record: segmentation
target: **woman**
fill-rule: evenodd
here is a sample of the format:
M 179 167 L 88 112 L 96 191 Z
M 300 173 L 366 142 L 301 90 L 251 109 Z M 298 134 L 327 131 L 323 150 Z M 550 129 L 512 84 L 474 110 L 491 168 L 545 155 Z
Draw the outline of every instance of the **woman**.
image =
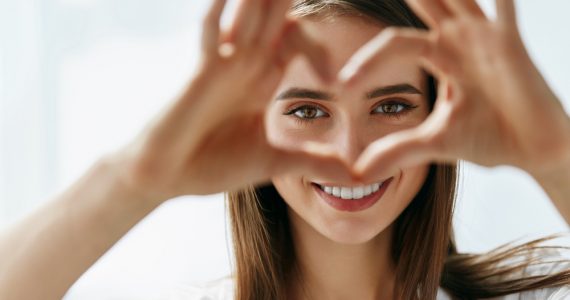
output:
M 233 285 L 236 299 L 397 299 L 474 298 L 516 294 L 538 298 L 567 294 L 570 274 L 568 264 L 547 265 L 545 270 L 536 269 L 545 255 L 536 242 L 483 255 L 458 255 L 453 244 L 451 225 L 458 159 L 464 159 L 486 166 L 509 164 L 527 170 L 544 188 L 567 222 L 570 216 L 570 134 L 570 120 L 530 60 L 517 31 L 513 0 L 497 0 L 498 20 L 488 20 L 473 0 L 409 0 L 414 11 L 429 25 L 429 32 L 401 0 L 301 0 L 294 4 L 291 17 L 285 16 L 291 5 L 288 1 L 243 0 L 228 32 L 218 29 L 225 1 L 215 0 L 204 22 L 201 64 L 183 95 L 163 111 L 131 144 L 105 157 L 67 191 L 1 236 L 0 299 L 60 298 L 73 282 L 130 228 L 165 200 L 180 195 L 232 191 L 229 196 L 237 270 Z M 439 84 L 426 74 L 435 74 Z M 388 26 L 417 27 L 396 29 Z

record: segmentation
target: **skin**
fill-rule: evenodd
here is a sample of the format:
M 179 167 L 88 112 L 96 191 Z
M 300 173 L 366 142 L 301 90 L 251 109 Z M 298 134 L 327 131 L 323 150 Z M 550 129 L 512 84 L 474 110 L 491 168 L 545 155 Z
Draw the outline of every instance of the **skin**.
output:
M 424 165 L 429 161 L 450 161 L 466 159 L 485 166 L 509 164 L 527 171 L 541 184 L 566 221 L 570 223 L 570 202 L 566 197 L 570 192 L 570 120 L 526 53 L 516 27 L 513 0 L 497 0 L 498 21 L 485 19 L 474 0 L 423 0 L 409 1 L 417 14 L 430 24 L 430 32 L 394 30 L 384 30 L 354 54 L 342 68 L 337 83 L 333 79 L 338 70 L 330 66 L 326 49 L 313 39 L 299 22 L 285 17 L 290 1 L 242 0 L 237 19 L 228 33 L 219 30 L 220 17 L 225 4 L 223 0 L 215 0 L 204 22 L 201 63 L 184 92 L 164 109 L 132 142 L 102 158 L 71 187 L 0 235 L 0 299 L 60 299 L 81 274 L 86 270 L 134 225 L 163 202 L 178 195 L 200 195 L 235 189 L 287 175 L 350 185 L 371 183 L 390 176 L 401 176 L 400 184 L 406 184 L 408 169 Z M 357 98 L 345 91 L 363 91 L 378 84 L 376 74 L 380 74 L 394 56 L 404 60 L 412 59 L 435 73 L 441 82 L 439 99 L 434 111 L 418 126 L 392 132 L 382 131 L 377 141 L 367 131 L 360 131 L 366 110 L 360 105 L 346 106 Z M 341 149 L 312 140 L 293 145 L 284 141 L 280 144 L 268 137 L 264 124 L 266 110 L 290 62 L 299 53 L 306 57 L 315 71 L 339 100 L 329 108 L 335 112 L 329 132 L 341 135 L 326 134 L 326 143 L 349 145 L 348 140 L 361 142 Z M 354 248 L 384 229 L 398 209 L 394 207 L 384 220 L 372 221 L 363 215 L 361 219 L 341 216 L 347 222 L 334 227 L 325 243 L 349 242 L 346 249 Z M 302 230 L 303 222 L 296 221 L 296 230 L 321 235 L 317 225 L 337 218 L 325 213 L 307 228 Z M 366 220 L 372 228 L 352 239 L 343 233 L 343 227 L 361 226 Z M 401 190 L 394 188 L 391 192 L 395 203 L 404 206 L 405 196 L 394 198 Z M 378 291 L 371 285 L 363 288 L 364 297 L 373 297 Z M 323 276 L 322 282 L 313 281 L 318 290 L 332 282 Z M 307 257 L 316 257 L 315 248 L 307 248 Z M 353 147 L 363 147 L 370 142 L 360 154 Z M 390 268 L 376 260 L 379 268 Z M 222 43 L 229 43 L 234 47 L 220 47 Z M 364 264 L 355 256 L 355 265 Z M 339 129 L 340 124 L 349 128 L 343 131 Z M 299 204 L 310 206 L 310 201 Z
M 272 182 L 288 205 L 296 250 L 302 269 L 303 277 L 297 281 L 304 283 L 306 295 L 296 295 L 296 300 L 308 297 L 315 299 L 390 299 L 394 279 L 394 267 L 389 258 L 391 224 L 409 204 L 427 177 L 428 165 L 422 165 L 394 172 L 388 176 L 394 178 L 381 200 L 371 207 L 361 212 L 341 212 L 331 207 L 315 192 L 311 182 L 324 182 L 322 178 L 300 174 L 287 174 L 272 178 Z M 429 113 L 425 84 L 426 78 L 416 64 L 395 60 L 385 62 L 372 85 L 353 90 L 343 90 L 341 85 L 325 85 L 315 76 L 306 60 L 300 58 L 292 61 L 277 92 L 275 99 L 269 106 L 266 120 L 267 134 L 281 144 L 297 144 L 309 141 L 331 145 L 348 161 L 355 161 L 368 144 L 388 134 L 417 126 L 423 122 Z M 304 23 L 309 33 L 331 53 L 330 62 L 334 69 L 340 69 L 357 50 L 385 28 L 359 18 L 343 17 L 331 21 L 309 20 Z M 407 92 L 389 93 L 370 99 L 365 97 L 371 90 L 408 83 L 422 93 Z M 314 113 L 320 112 L 320 117 L 307 118 L 303 111 L 297 113 L 301 116 L 283 114 L 308 104 Z M 282 97 L 287 90 L 302 89 L 328 94 L 329 98 L 289 93 L 290 97 Z M 387 114 L 388 104 L 401 102 L 415 106 L 408 109 L 396 105 L 398 113 Z M 338 179 L 327 183 L 336 186 L 352 186 L 352 183 Z M 377 178 L 375 182 L 382 182 L 385 178 Z M 334 39 L 327 38 L 334 35 Z

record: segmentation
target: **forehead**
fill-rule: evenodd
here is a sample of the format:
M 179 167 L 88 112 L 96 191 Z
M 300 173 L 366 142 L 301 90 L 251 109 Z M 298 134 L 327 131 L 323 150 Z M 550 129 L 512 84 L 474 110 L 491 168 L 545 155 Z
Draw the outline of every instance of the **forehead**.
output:
M 382 31 L 385 27 L 371 22 L 361 18 L 349 16 L 340 16 L 323 19 L 304 19 L 302 21 L 310 37 L 328 49 L 331 61 L 335 69 L 340 69 L 348 59 L 360 48 Z
M 334 71 L 338 72 L 355 53 L 359 49 L 386 28 L 377 23 L 373 23 L 367 19 L 350 16 L 339 16 L 332 18 L 305 18 L 301 21 L 309 36 L 322 45 L 327 49 L 329 57 L 329 62 Z M 421 79 L 421 75 L 420 68 L 412 62 L 388 59 L 379 69 L 379 72 L 375 76 L 375 85 L 390 85 L 406 82 L 417 85 Z M 289 66 L 279 91 L 291 86 L 315 87 L 319 86 L 319 81 L 305 58 L 300 56 L 294 59 Z

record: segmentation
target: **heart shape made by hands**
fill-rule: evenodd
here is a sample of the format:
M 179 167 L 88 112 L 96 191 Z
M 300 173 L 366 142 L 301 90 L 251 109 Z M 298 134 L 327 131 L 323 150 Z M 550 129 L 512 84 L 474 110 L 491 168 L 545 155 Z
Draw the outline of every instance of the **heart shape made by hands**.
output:
M 437 78 L 437 98 L 433 110 L 423 123 L 415 127 L 391 133 L 369 144 L 355 161 L 345 161 L 350 173 L 361 181 L 373 182 L 380 178 L 387 178 L 401 169 L 429 163 L 454 163 L 462 159 L 486 166 L 508 164 L 532 171 L 552 166 L 553 160 L 540 159 L 547 149 L 552 157 L 566 157 L 562 150 L 567 148 L 560 142 L 567 133 L 567 116 L 533 64 L 526 51 L 517 27 L 514 1 L 497 1 L 497 20 L 488 19 L 474 1 L 411 1 L 412 8 L 431 26 L 429 31 L 404 28 L 387 28 L 354 54 L 337 76 L 344 89 L 355 89 L 374 82 L 374 74 L 387 62 L 394 59 L 412 60 Z M 334 153 L 330 146 L 311 144 L 302 146 L 314 153 Z M 545 96 L 555 100 L 547 103 L 541 100 Z M 538 130 L 536 124 L 544 124 L 545 128 Z M 434 11 L 446 11 L 440 15 Z M 552 145 L 545 150 L 544 144 Z

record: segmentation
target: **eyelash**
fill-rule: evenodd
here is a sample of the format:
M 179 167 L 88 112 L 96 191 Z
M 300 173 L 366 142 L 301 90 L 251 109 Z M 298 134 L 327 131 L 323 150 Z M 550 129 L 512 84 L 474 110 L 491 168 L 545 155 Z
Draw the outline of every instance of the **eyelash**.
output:
M 286 115 L 293 115 L 294 120 L 299 123 L 304 124 L 315 122 L 318 119 L 323 117 L 305 118 L 299 117 L 294 115 L 294 114 L 302 109 L 307 108 L 317 109 L 323 111 L 326 115 L 328 118 L 328 114 L 327 114 L 324 109 L 317 105 L 311 104 L 303 104 L 292 108 L 283 114 Z
M 400 111 L 396 113 L 377 113 L 379 114 L 383 114 L 390 118 L 394 118 L 398 119 L 412 110 L 418 107 L 417 105 L 411 105 L 405 102 L 401 101 L 389 100 L 390 101 L 383 102 L 376 106 L 373 110 L 374 111 L 386 105 L 398 105 L 402 107 Z M 293 115 L 302 109 L 306 108 L 317 109 L 322 111 L 326 111 L 319 106 L 314 104 L 303 104 L 292 108 L 283 114 L 286 115 Z M 306 124 L 311 123 L 323 117 L 305 118 L 294 116 L 294 120 L 302 124 Z M 324 112 L 327 116 L 328 118 L 328 113 Z
M 400 106 L 402 107 L 400 111 L 396 113 L 380 113 L 392 118 L 399 118 L 401 117 L 412 110 L 418 107 L 417 105 L 412 105 L 402 101 L 390 100 L 389 101 L 383 102 L 377 106 L 372 110 L 374 111 L 386 105 L 395 105 Z

